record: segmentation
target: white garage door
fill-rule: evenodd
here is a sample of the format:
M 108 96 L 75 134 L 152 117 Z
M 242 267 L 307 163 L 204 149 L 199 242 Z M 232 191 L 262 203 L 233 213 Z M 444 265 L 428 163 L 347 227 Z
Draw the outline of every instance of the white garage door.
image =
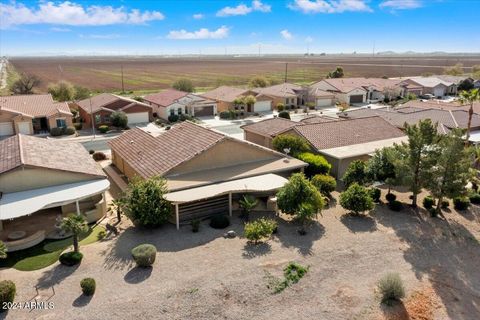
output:
M 445 94 L 445 88 L 441 87 L 436 87 L 438 88 L 434 88 L 434 93 L 433 91 L 434 96 L 439 97 L 443 97 Z
M 13 135 L 14 133 L 13 127 L 13 123 L 11 122 L 6 122 L 4 123 L 0 123 L 0 136 L 4 136 Z
M 332 99 L 317 99 L 316 102 L 316 106 L 319 107 L 328 107 L 332 106 Z
M 254 104 L 254 112 L 264 112 L 271 111 L 271 101 L 259 101 Z
M 127 113 L 128 120 L 128 124 L 147 123 L 149 122 L 149 119 L 148 112 L 143 112 L 139 113 Z
M 27 134 L 27 135 L 31 134 L 30 127 L 30 123 L 28 122 L 19 122 L 18 125 L 19 133 L 23 134 Z

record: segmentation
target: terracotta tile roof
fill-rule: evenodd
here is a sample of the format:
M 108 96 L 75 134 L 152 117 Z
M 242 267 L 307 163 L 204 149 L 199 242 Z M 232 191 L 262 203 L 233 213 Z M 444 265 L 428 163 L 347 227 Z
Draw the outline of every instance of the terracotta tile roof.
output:
M 355 89 L 365 89 L 369 87 L 372 87 L 379 91 L 382 91 L 386 88 L 391 88 L 400 86 L 402 80 L 396 79 L 370 78 L 334 78 L 332 79 L 325 79 L 312 85 L 311 88 L 316 88 L 318 83 L 323 81 L 329 84 L 334 87 L 340 92 L 347 93 Z
M 72 115 L 66 102 L 55 102 L 50 94 L 40 94 L 38 95 L 25 95 L 3 96 L 0 97 L 0 110 L 8 111 L 32 117 L 48 117 L 48 116 L 59 112 L 68 115 Z
M 204 93 L 201 96 L 209 99 L 228 102 L 233 102 L 234 99 L 248 92 L 250 90 L 238 88 L 226 86 L 220 86 L 220 87 Z
M 310 95 L 316 98 L 327 98 L 334 97 L 334 94 L 330 92 L 322 90 L 318 88 L 312 88 L 311 90 L 310 88 L 309 95 Z
M 407 78 L 407 82 L 413 82 L 423 87 L 431 88 L 435 87 L 439 85 L 442 85 L 447 87 L 453 85 L 453 83 L 441 80 L 441 79 L 434 77 L 412 77 L 408 79 Z
M 170 105 L 180 98 L 184 97 L 189 94 L 188 93 L 173 89 L 168 89 L 166 90 L 161 92 L 148 95 L 146 95 L 143 99 L 146 101 L 165 107 Z
M 404 136 L 403 132 L 380 117 L 370 117 L 368 118 L 350 119 L 350 120 L 319 123 L 299 125 L 292 128 L 297 134 L 302 136 L 306 139 L 318 150 L 326 149 L 359 144 L 375 141 L 385 140 Z
M 163 175 L 173 168 L 186 161 L 203 152 L 225 138 L 223 134 L 186 121 L 173 126 L 168 130 L 156 137 L 154 137 L 140 129 L 137 128 L 129 130 L 118 137 L 110 141 L 109 144 L 114 152 L 118 154 L 134 168 L 142 177 L 147 178 L 157 175 Z
M 452 102 L 430 101 L 415 100 L 411 100 L 401 105 L 404 107 L 411 107 L 419 109 L 433 109 L 448 110 L 452 111 L 461 110 L 468 111 L 470 107 L 469 103 L 462 105 L 459 101 Z M 474 113 L 480 114 L 480 102 L 474 102 L 473 107 Z
M 257 88 L 252 91 L 254 91 L 260 94 L 277 97 L 294 97 L 297 95 L 297 91 L 302 90 L 301 86 L 289 83 L 284 83 L 276 85 L 275 85 L 263 88 Z
M 300 123 L 320 123 L 336 121 L 343 120 L 342 118 L 336 118 L 328 116 L 323 116 L 313 115 L 300 120 Z
M 20 134 L 19 134 L 0 141 L 0 148 L 2 155 L 0 162 L 0 174 L 21 166 L 31 166 L 85 174 L 95 176 L 103 177 L 105 176 L 102 170 L 85 149 L 78 142 L 64 141 L 57 141 Z
M 276 117 L 278 118 L 273 118 L 254 123 L 241 126 L 242 130 L 249 131 L 266 136 L 270 136 L 273 137 L 278 134 L 278 133 L 291 128 L 299 124 L 298 123 L 287 119 Z
M 127 106 L 134 105 L 139 105 L 151 108 L 148 104 L 143 103 L 130 98 L 125 97 L 112 94 L 108 93 L 103 93 L 93 97 L 82 100 L 77 102 L 77 105 L 81 108 L 86 112 L 89 113 L 92 111 L 94 113 L 103 108 L 114 110 L 118 110 L 123 109 Z M 123 102 L 121 103 L 115 104 L 115 108 L 111 107 L 112 104 L 119 101 Z

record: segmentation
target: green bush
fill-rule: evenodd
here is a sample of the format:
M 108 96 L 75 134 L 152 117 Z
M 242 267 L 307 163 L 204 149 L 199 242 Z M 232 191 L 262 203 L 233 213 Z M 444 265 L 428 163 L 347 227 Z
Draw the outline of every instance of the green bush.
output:
M 68 266 L 73 266 L 78 264 L 81 263 L 81 262 L 83 258 L 83 254 L 79 252 L 71 251 L 72 252 L 67 252 L 60 255 L 59 260 L 61 264 Z
M 335 191 L 336 187 L 336 179 L 333 177 L 329 175 L 321 174 L 317 174 L 311 179 L 311 183 L 316 187 L 321 194 L 328 197 L 328 195 L 329 197 L 331 192 Z
M 195 219 L 191 221 L 192 232 L 196 233 L 197 231 L 198 233 L 200 226 L 200 222 L 202 222 L 198 219 Z
M 139 267 L 148 267 L 152 265 L 155 261 L 157 251 L 155 246 L 151 244 L 142 244 L 132 249 L 131 253 L 134 260 Z
M 96 152 L 92 149 L 90 151 L 89 149 L 89 154 L 92 155 Z
M 96 287 L 96 283 L 94 279 L 92 278 L 85 278 L 81 280 L 80 284 L 83 294 L 87 296 L 92 296 L 95 292 Z
M 307 140 L 301 137 L 291 134 L 282 134 L 275 137 L 272 141 L 272 145 L 274 149 L 282 153 L 285 153 L 285 149 L 289 149 L 289 155 L 295 156 L 298 154 L 309 151 L 310 147 Z
M 277 228 L 277 224 L 275 220 L 271 219 L 260 218 L 254 221 L 246 223 L 244 229 L 244 236 L 250 241 L 256 244 L 259 241 L 266 238 L 269 238 Z
M 447 209 L 450 205 L 449 201 L 447 200 L 442 200 L 441 204 L 441 208 L 443 209 Z
M 373 201 L 368 191 L 368 189 L 356 183 L 351 184 L 347 190 L 341 193 L 340 198 L 340 205 L 345 209 L 349 210 L 357 215 L 361 212 L 372 210 L 375 206 Z
M 93 152 L 92 158 L 96 161 L 100 161 L 105 160 L 107 159 L 107 155 L 106 157 L 105 153 L 101 152 L 96 152 L 94 154 Z
M 302 278 L 303 278 L 308 271 L 309 268 L 301 265 L 294 262 L 290 262 L 285 268 L 284 271 L 284 275 L 286 280 L 290 283 L 296 283 Z
M 102 125 L 98 127 L 98 130 L 102 133 L 107 133 L 109 130 L 109 126 L 107 125 Z
M 279 111 L 278 117 L 280 118 L 289 119 L 289 120 L 291 119 L 290 116 L 289 112 L 285 111 L 281 111 L 280 113 Z
M 119 111 L 117 111 L 112 113 L 110 119 L 111 119 L 111 123 L 114 127 L 121 128 L 123 129 L 127 127 L 128 123 L 128 118 L 125 112 Z
M 397 301 L 405 297 L 405 291 L 402 279 L 398 273 L 389 273 L 381 278 L 378 284 L 378 288 L 381 295 L 381 302 L 390 305 L 395 301 Z
M 97 235 L 97 239 L 100 240 L 104 239 L 105 238 L 107 234 L 105 230 L 100 230 Z
M 14 282 L 9 280 L 4 280 L 0 281 L 0 313 L 8 310 L 5 304 L 13 302 L 16 294 L 16 287 Z
M 457 197 L 453 199 L 454 207 L 457 210 L 465 210 L 469 207 L 470 203 L 470 201 L 468 197 Z
M 211 227 L 215 229 L 223 229 L 229 226 L 230 225 L 230 221 L 227 215 L 215 215 L 210 218 L 210 227 Z
M 401 211 L 403 207 L 403 205 L 400 201 L 394 200 L 389 202 L 388 201 L 388 206 L 390 210 L 395 211 Z
M 72 135 L 76 133 L 76 131 L 75 127 L 71 126 L 70 126 L 66 128 L 65 129 L 65 134 L 68 135 Z
M 347 189 L 351 184 L 356 183 L 360 185 L 364 185 L 368 184 L 369 180 L 369 176 L 367 173 L 367 163 L 362 160 L 355 160 L 350 163 L 345 172 L 342 178 L 342 181 Z
M 434 206 L 434 199 L 430 196 L 428 196 L 423 199 L 423 207 L 428 210 Z
M 54 127 L 56 128 L 51 128 L 50 131 L 50 135 L 53 136 L 60 136 L 64 134 L 64 128 L 60 127 Z
M 168 116 L 168 120 L 170 123 L 174 123 L 178 121 L 179 120 L 179 116 L 174 114 L 172 114 Z
M 431 217 L 436 217 L 438 214 L 437 210 L 435 209 L 437 208 L 433 208 L 433 207 L 429 209 L 428 210 L 429 214 L 430 212 Z
M 375 203 L 379 203 L 380 202 L 381 194 L 381 190 L 379 188 L 371 187 L 373 188 L 369 188 L 368 191 L 372 199 Z
M 472 204 L 480 204 L 480 194 L 476 192 L 474 193 L 473 193 L 469 195 L 469 199 Z
M 323 156 L 314 154 L 309 152 L 306 152 L 298 154 L 297 158 L 309 164 L 305 169 L 305 175 L 309 178 L 317 174 L 322 174 L 324 175 L 330 173 L 331 166 L 328 162 Z
M 280 112 L 284 111 L 285 109 L 285 105 L 282 103 L 278 103 L 276 106 L 277 111 Z
M 397 196 L 395 194 L 391 193 L 387 193 L 385 197 L 386 197 L 387 202 L 392 202 L 396 200 Z
M 81 130 L 83 126 L 83 124 L 79 122 L 77 123 L 72 124 L 74 125 L 75 130 Z
M 219 113 L 219 118 L 222 119 L 230 119 L 230 112 L 228 111 L 223 111 Z

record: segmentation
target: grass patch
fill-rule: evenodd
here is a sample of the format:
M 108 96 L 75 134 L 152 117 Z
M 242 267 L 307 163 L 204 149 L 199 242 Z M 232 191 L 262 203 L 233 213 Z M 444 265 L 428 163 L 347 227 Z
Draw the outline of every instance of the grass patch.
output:
M 8 253 L 6 259 L 0 259 L 0 268 L 6 267 L 15 269 L 21 271 L 31 271 L 41 269 L 51 265 L 57 261 L 61 253 L 70 246 L 72 245 L 72 238 L 68 238 L 61 240 L 47 240 L 33 247 L 23 250 Z M 105 231 L 105 228 L 97 225 L 81 236 L 80 245 L 86 245 L 98 241 L 98 235 L 101 231 Z
M 308 271 L 310 267 L 305 267 L 301 265 L 294 262 L 290 262 L 284 269 L 284 278 L 282 279 L 274 276 L 267 272 L 265 276 L 267 281 L 267 288 L 271 289 L 274 294 L 280 293 L 288 287 L 298 282 L 302 278 L 303 278 Z

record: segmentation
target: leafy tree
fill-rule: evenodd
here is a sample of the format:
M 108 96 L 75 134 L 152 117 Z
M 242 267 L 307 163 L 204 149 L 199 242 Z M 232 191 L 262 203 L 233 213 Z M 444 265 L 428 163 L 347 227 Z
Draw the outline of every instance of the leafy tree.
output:
M 281 118 L 287 119 L 290 120 L 290 118 L 291 120 L 290 115 L 288 111 L 281 111 L 280 113 L 279 111 L 278 117 Z
M 479 101 L 480 99 L 480 93 L 478 88 L 468 91 L 464 91 L 460 92 L 459 99 L 462 104 L 468 103 L 470 106 L 468 114 L 468 121 L 466 135 L 465 143 L 468 145 L 469 141 L 471 128 L 471 124 L 473 113 L 473 108 L 474 102 Z
M 177 80 L 173 83 L 172 87 L 177 90 L 187 92 L 194 92 L 194 88 L 193 83 L 190 79 L 183 78 Z
M 76 100 L 82 100 L 90 97 L 91 92 L 88 88 L 77 85 L 74 86 L 75 93 L 73 99 Z
M 297 158 L 307 163 L 309 166 L 305 168 L 305 175 L 309 178 L 317 174 L 329 174 L 331 167 L 331 165 L 323 156 L 314 154 L 310 152 L 306 152 L 298 154 Z
M 64 81 L 60 81 L 56 84 L 53 84 L 49 85 L 48 89 L 48 93 L 50 93 L 54 99 L 54 100 L 62 102 L 66 101 L 70 101 L 74 99 L 75 94 L 75 90 L 72 84 L 68 82 Z
M 311 206 L 315 213 L 319 212 L 324 207 L 324 201 L 322 196 L 313 184 L 305 177 L 303 173 L 296 173 L 291 176 L 289 180 L 277 193 L 277 204 L 279 209 L 286 214 L 297 215 L 301 207 L 307 204 Z
M 395 184 L 397 174 L 395 169 L 394 160 L 396 156 L 396 150 L 392 147 L 390 148 L 384 148 L 376 151 L 372 157 L 368 160 L 366 168 L 366 173 L 370 180 L 377 181 L 381 183 L 386 183 L 388 186 L 388 193 L 390 193 L 391 184 Z
M 309 145 L 306 139 L 292 134 L 283 134 L 275 137 L 272 141 L 273 148 L 278 151 L 283 153 L 287 153 L 293 156 L 295 156 L 300 153 L 309 151 L 310 149 Z
M 461 63 L 457 63 L 455 66 L 447 67 L 444 70 L 444 74 L 456 76 L 461 75 L 464 73 L 463 68 L 463 64 Z
M 117 219 L 120 223 L 121 219 L 121 215 L 125 204 L 125 199 L 123 198 L 116 198 L 118 199 L 113 199 L 111 203 L 111 207 L 112 209 L 114 208 L 116 212 L 117 218 Z
M 238 96 L 240 97 L 236 97 L 233 101 L 233 104 L 236 106 L 245 106 L 246 104 L 245 100 L 245 96 Z
M 474 84 L 472 80 L 473 79 L 468 78 L 463 80 L 458 84 L 457 90 L 461 92 L 462 91 L 469 91 L 473 89 L 474 89 Z
M 111 114 L 111 121 L 112 125 L 118 128 L 126 128 L 128 124 L 128 118 L 125 112 L 120 111 L 116 111 Z
M 335 178 L 329 175 L 320 174 L 316 174 L 311 180 L 311 182 L 317 189 L 322 195 L 329 197 L 332 191 L 333 192 L 336 188 L 336 182 Z
M 133 222 L 146 227 L 155 227 L 167 222 L 172 213 L 172 206 L 170 202 L 164 198 L 168 191 L 165 179 L 160 177 L 154 177 L 145 180 L 138 178 L 134 178 L 129 184 L 127 192 L 125 196 L 124 212 Z
M 246 104 L 248 108 L 249 108 L 255 104 L 256 103 L 256 99 L 253 95 L 249 95 L 245 97 L 244 100 L 245 106 Z
M 7 256 L 7 248 L 4 242 L 0 240 L 0 259 L 5 259 Z
M 372 210 L 374 207 L 374 203 L 369 191 L 366 187 L 362 186 L 357 183 L 354 183 L 348 187 L 348 189 L 340 194 L 340 204 L 343 208 L 351 211 L 356 215 L 362 212 Z
M 327 74 L 327 78 L 343 78 L 344 76 L 344 71 L 342 67 L 338 66 L 337 66 L 335 70 L 330 72 Z
M 249 241 L 253 241 L 254 244 L 257 244 L 261 239 L 269 238 L 277 227 L 277 223 L 271 219 L 260 218 L 254 221 L 246 223 L 244 229 L 244 235 Z
M 296 215 L 296 220 L 300 222 L 301 226 L 299 233 L 303 235 L 306 234 L 306 228 L 307 224 L 311 223 L 316 215 L 317 211 L 312 204 L 308 203 L 302 203 Z
M 355 160 L 350 163 L 343 176 L 342 179 L 344 186 L 348 188 L 351 184 L 356 183 L 360 185 L 367 185 L 370 181 L 369 177 L 367 173 L 367 166 L 365 161 L 361 160 Z
M 405 124 L 404 130 L 408 137 L 408 141 L 396 146 L 398 158 L 394 161 L 399 184 L 407 186 L 413 194 L 412 199 L 412 206 L 417 207 L 417 197 L 424 185 L 428 169 L 432 164 L 432 146 L 437 142 L 439 137 L 436 129 L 437 125 L 432 123 L 430 119 L 425 119 L 414 125 Z
M 263 77 L 258 76 L 253 78 L 249 81 L 249 87 L 256 88 L 263 88 L 268 86 L 269 84 L 267 79 Z
M 34 88 L 39 86 L 41 82 L 40 79 L 33 75 L 28 75 L 24 73 L 24 74 L 21 75 L 19 79 L 14 82 L 11 87 L 11 91 L 15 94 L 34 94 L 33 90 Z
M 465 187 L 471 176 L 471 150 L 464 147 L 464 143 L 462 138 L 464 131 L 460 129 L 454 129 L 449 134 L 442 137 L 435 149 L 434 154 L 435 164 L 428 169 L 427 179 L 425 183 L 425 186 L 437 200 L 437 213 L 441 213 L 441 205 L 444 198 L 454 198 L 465 194 Z
M 284 111 L 285 107 L 285 106 L 284 104 L 280 102 L 281 103 L 277 103 L 276 107 L 278 112 L 280 112 Z
M 249 221 L 250 214 L 253 209 L 257 206 L 258 202 L 258 201 L 254 196 L 250 195 L 244 195 L 240 201 L 239 199 L 239 204 L 245 217 L 245 221 Z
M 88 231 L 88 226 L 83 216 L 75 214 L 70 214 L 69 216 L 62 219 L 61 225 L 61 229 L 66 232 L 71 232 L 73 235 L 73 242 L 74 252 L 79 252 L 79 243 L 78 238 L 80 234 Z

